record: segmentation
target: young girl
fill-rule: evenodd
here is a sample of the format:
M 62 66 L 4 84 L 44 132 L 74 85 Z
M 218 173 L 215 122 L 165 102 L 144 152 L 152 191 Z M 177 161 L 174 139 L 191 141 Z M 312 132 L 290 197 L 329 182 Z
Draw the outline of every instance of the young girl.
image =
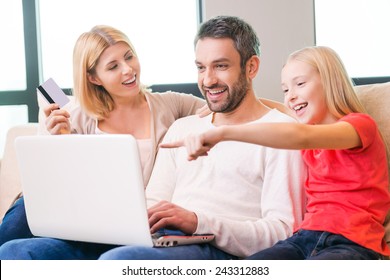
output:
M 383 224 L 390 207 L 388 169 L 385 145 L 375 122 L 370 116 L 366 114 L 355 93 L 351 82 L 339 57 L 332 49 L 325 47 L 308 47 L 293 53 L 289 57 L 282 71 L 282 88 L 285 95 L 285 105 L 291 109 L 301 124 L 282 123 L 274 124 L 259 124 L 219 127 L 200 135 L 191 136 L 179 142 L 161 145 L 161 147 L 170 147 L 187 146 L 190 161 L 200 156 L 206 155 L 214 145 L 221 141 L 242 141 L 276 148 L 293 149 L 301 149 L 303 158 L 308 167 L 309 176 L 305 185 L 307 200 L 307 212 L 302 223 L 293 236 L 249 257 L 249 259 L 378 259 L 390 255 L 390 251 L 384 240 L 385 231 Z

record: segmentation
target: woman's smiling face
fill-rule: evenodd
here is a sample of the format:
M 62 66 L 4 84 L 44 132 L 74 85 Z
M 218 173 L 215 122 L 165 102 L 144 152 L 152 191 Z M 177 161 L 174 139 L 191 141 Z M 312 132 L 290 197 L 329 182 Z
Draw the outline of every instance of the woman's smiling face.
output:
M 90 77 L 90 81 L 93 83 L 104 87 L 110 94 L 113 98 L 118 97 L 124 97 L 129 95 L 129 92 L 136 94 L 138 94 L 140 90 L 140 66 L 138 58 L 134 54 L 129 46 L 125 42 L 120 42 L 107 48 L 101 55 L 96 66 L 94 75 Z

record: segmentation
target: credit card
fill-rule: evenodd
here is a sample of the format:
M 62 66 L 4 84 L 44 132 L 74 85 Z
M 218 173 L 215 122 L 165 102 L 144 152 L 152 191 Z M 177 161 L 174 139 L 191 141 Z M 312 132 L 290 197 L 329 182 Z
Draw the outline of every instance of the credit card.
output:
M 40 85 L 37 89 L 41 94 L 50 104 L 54 103 L 58 104 L 61 108 L 69 102 L 70 100 L 68 97 L 52 78 L 49 78 L 47 81 Z

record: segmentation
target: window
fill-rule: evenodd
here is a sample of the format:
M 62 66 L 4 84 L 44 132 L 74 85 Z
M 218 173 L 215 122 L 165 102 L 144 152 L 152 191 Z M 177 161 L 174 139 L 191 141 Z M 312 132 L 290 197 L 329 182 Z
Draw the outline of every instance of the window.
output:
M 386 0 L 315 0 L 315 12 L 316 44 L 329 46 L 335 50 L 340 56 L 344 62 L 348 72 L 351 77 L 388 77 L 379 81 L 390 80 L 390 70 L 389 66 L 390 58 L 390 38 L 388 35 L 388 31 L 390 24 L 390 1 Z
M 22 0 L 4 0 L 0 2 L 0 26 L 3 26 L 1 33 L 2 41 L 0 45 L 0 60 L 2 64 L 0 68 L 0 91 L 22 90 L 26 89 L 26 68 L 24 46 L 23 15 L 22 4 Z
M 112 26 L 121 30 L 127 35 L 134 46 L 140 59 L 142 70 L 141 82 L 148 85 L 157 84 L 192 83 L 196 80 L 197 74 L 194 65 L 194 53 L 193 40 L 197 30 L 197 1 L 167 0 L 144 0 L 140 1 L 118 0 L 103 1 L 89 0 L 71 0 L 63 1 L 39 0 L 40 25 L 43 69 L 43 80 L 53 77 L 62 87 L 71 88 L 73 83 L 72 76 L 72 54 L 74 45 L 77 39 L 82 33 L 90 30 L 93 26 L 101 24 Z
M 91 29 L 94 25 L 101 24 L 111 25 L 125 32 L 134 45 L 140 58 L 142 67 L 142 83 L 153 86 L 154 91 L 161 89 L 161 85 L 154 85 L 164 83 L 170 89 L 179 91 L 185 87 L 184 92 L 197 88 L 195 84 L 186 84 L 195 82 L 197 76 L 194 61 L 193 41 L 200 18 L 199 12 L 201 0 L 141 0 L 112 0 L 108 1 L 94 0 L 62 0 L 0 0 L 0 25 L 4 27 L 2 31 L 2 42 L 0 46 L 0 60 L 2 64 L 0 71 L 0 118 L 1 122 L 0 137 L 0 159 L 2 155 L 7 129 L 14 125 L 38 121 L 38 109 L 36 97 L 36 87 L 49 77 L 54 77 L 62 88 L 72 88 L 72 57 L 73 47 L 78 37 L 82 33 Z M 172 85 L 175 83 L 184 85 Z

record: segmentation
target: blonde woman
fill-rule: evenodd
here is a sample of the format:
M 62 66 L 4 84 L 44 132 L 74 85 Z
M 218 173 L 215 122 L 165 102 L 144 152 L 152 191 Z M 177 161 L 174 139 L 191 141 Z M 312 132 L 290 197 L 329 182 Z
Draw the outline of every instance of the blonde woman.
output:
M 95 26 L 92 30 L 81 35 L 75 44 L 73 57 L 74 81 L 74 94 L 81 106 L 69 113 L 62 110 L 53 110 L 58 108 L 56 104 L 47 106 L 44 110 L 47 116 L 47 128 L 51 134 L 66 133 L 93 134 L 106 133 L 131 134 L 138 140 L 140 155 L 144 170 L 145 186 L 150 176 L 159 144 L 171 124 L 178 118 L 194 114 L 196 110 L 204 105 L 205 101 L 192 95 L 169 92 L 163 93 L 151 93 L 141 82 L 141 66 L 135 50 L 131 43 L 123 32 L 108 26 Z
M 205 101 L 192 95 L 171 92 L 159 93 L 151 93 L 141 82 L 141 67 L 135 49 L 125 34 L 113 27 L 100 25 L 94 27 L 88 32 L 81 34 L 75 45 L 73 55 L 73 71 L 74 85 L 73 92 L 80 105 L 70 112 L 60 109 L 57 104 L 51 104 L 44 108 L 47 130 L 52 134 L 68 133 L 89 134 L 102 134 L 106 133 L 125 134 L 131 134 L 137 139 L 143 171 L 144 185 L 148 182 L 156 157 L 158 146 L 170 125 L 178 118 L 194 114 L 197 110 L 205 105 Z M 26 219 L 23 196 L 16 201 L 16 202 L 7 212 L 0 227 L 0 245 L 12 239 L 32 237 Z

